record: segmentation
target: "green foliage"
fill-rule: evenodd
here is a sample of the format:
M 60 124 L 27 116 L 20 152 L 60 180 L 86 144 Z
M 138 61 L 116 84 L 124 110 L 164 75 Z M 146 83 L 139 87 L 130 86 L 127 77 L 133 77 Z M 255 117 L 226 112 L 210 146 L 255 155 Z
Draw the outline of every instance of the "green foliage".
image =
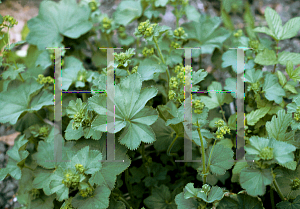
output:
M 24 41 L 10 43 L 8 31 L 18 23 L 12 16 L 0 16 L 0 64 L 1 70 L 0 91 L 0 121 L 5 126 L 10 125 L 21 133 L 8 153 L 7 167 L 0 169 L 0 181 L 10 176 L 20 181 L 17 198 L 22 208 L 103 209 L 148 209 L 261 208 L 271 205 L 265 196 L 270 193 L 272 204 L 280 208 L 298 208 L 300 191 L 299 175 L 300 145 L 299 135 L 300 125 L 300 98 L 299 94 L 300 68 L 300 54 L 279 50 L 279 41 L 295 37 L 299 31 L 299 17 L 288 20 L 283 26 L 279 15 L 268 6 L 265 11 L 265 17 L 268 27 L 255 27 L 255 19 L 250 8 L 250 4 L 243 1 L 221 0 L 220 17 L 212 17 L 198 12 L 194 5 L 187 0 L 137 0 L 121 1 L 112 16 L 100 11 L 100 0 L 82 0 L 77 4 L 75 0 L 62 0 L 58 2 L 42 1 L 38 15 L 28 21 L 29 32 Z M 61 51 L 62 117 L 53 106 L 53 95 L 55 83 L 55 65 L 57 57 L 53 52 L 55 47 L 69 47 Z M 177 20 L 171 28 L 160 21 L 169 7 Z M 113 96 L 107 93 L 107 75 L 111 73 L 110 67 L 114 68 L 114 81 Z M 240 68 L 237 63 L 237 47 L 251 48 L 244 51 L 244 67 Z M 242 16 L 245 22 L 245 28 L 236 28 L 232 19 L 232 14 Z M 107 48 L 123 48 L 120 52 L 114 51 L 114 63 L 107 63 Z M 206 55 L 211 55 L 212 67 L 211 71 L 200 63 Z M 193 48 L 190 66 L 185 64 L 186 55 L 182 48 Z M 26 57 L 19 57 L 16 51 L 25 44 L 29 44 Z M 236 159 L 243 145 L 246 158 Z M 108 141 L 108 135 L 114 139 L 114 157 L 111 151 L 112 142 Z M 177 162 L 191 155 L 194 162 Z M 259 37 L 259 32 L 271 36 L 274 40 Z M 185 92 L 186 85 L 191 85 L 192 95 Z M 61 151 L 61 162 L 55 158 L 57 151 Z M 245 144 L 236 141 L 238 136 L 245 138 Z M 265 69 L 269 64 L 274 66 L 272 73 Z M 191 83 L 187 83 L 187 74 L 191 70 Z M 187 139 L 192 144 L 187 154 Z M 136 25 L 134 33 L 129 34 L 132 25 Z M 285 66 L 285 72 L 277 69 L 279 65 Z M 274 191 L 281 197 L 273 199 Z M 236 76 L 244 82 L 237 83 Z M 189 117 L 193 124 L 186 124 Z M 115 128 L 107 130 L 107 125 Z M 108 116 L 115 120 L 108 121 Z M 61 150 L 56 150 L 58 144 Z M 118 161 L 108 161 L 113 158 Z

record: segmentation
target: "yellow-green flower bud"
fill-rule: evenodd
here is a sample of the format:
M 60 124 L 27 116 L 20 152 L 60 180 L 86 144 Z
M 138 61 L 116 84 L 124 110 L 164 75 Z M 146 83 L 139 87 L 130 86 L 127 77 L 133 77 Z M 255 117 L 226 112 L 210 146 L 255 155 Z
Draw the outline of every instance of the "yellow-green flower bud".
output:
M 76 170 L 80 172 L 80 173 L 84 173 L 84 169 L 85 170 L 83 166 L 84 165 L 78 164 L 75 165 Z
M 263 148 L 260 152 L 259 157 L 260 155 L 261 159 L 265 160 L 269 160 L 273 159 L 273 148 L 267 147 Z
M 171 90 L 169 90 L 169 98 L 170 100 L 174 100 L 176 95 L 175 91 Z
M 296 189 L 300 188 L 300 182 L 299 178 L 296 178 L 292 180 L 292 184 L 290 185 L 292 188 L 292 190 L 298 190 Z

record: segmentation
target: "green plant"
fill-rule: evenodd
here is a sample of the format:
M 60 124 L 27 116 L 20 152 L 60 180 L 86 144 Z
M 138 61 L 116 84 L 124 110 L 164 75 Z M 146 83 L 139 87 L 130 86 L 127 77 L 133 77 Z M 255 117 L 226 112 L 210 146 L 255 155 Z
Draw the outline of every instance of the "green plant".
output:
M 75 0 L 62 0 L 58 2 L 43 1 L 40 6 L 39 15 L 28 21 L 29 33 L 24 41 L 10 44 L 8 33 L 1 31 L 1 51 L 0 62 L 2 73 L 0 100 L 0 123 L 13 125 L 21 134 L 8 154 L 9 158 L 7 167 L 0 170 L 0 181 L 9 175 L 19 180 L 18 201 L 25 208 L 104 208 L 153 209 L 248 208 L 262 208 L 270 205 L 274 208 L 298 208 L 300 195 L 299 172 L 300 147 L 299 138 L 300 123 L 299 66 L 294 69 L 294 65 L 300 64 L 300 54 L 291 52 L 279 52 L 278 41 L 295 37 L 299 29 L 299 17 L 291 19 L 283 26 L 277 13 L 272 8 L 266 7 L 265 16 L 269 27 L 254 27 L 253 18 L 248 4 L 241 1 L 222 1 L 221 12 L 222 19 L 198 13 L 187 1 L 155 0 L 122 1 L 111 17 L 99 11 L 99 1 L 85 0 L 77 4 Z M 53 123 L 55 112 L 53 102 L 55 53 L 46 47 L 71 47 L 62 51 L 62 130 L 57 129 Z M 245 158 L 236 160 L 236 134 L 239 115 L 229 110 L 229 105 L 240 100 L 244 101 L 245 113 Z M 115 48 L 120 45 L 124 48 L 122 52 L 114 52 L 115 87 L 114 97 L 105 92 L 110 69 L 105 48 Z M 187 71 L 192 69 L 192 85 L 191 110 L 192 122 L 189 135 L 185 129 Z M 174 30 L 160 23 L 159 14 L 164 13 L 168 4 L 174 7 L 176 26 Z M 248 24 L 245 30 L 235 28 L 231 21 L 230 13 L 241 13 L 241 8 L 245 9 L 244 19 Z M 109 156 L 106 139 L 109 134 L 115 134 L 115 162 L 105 161 Z M 210 74 L 200 67 L 202 57 L 211 53 L 215 69 Z M 237 67 L 237 51 L 231 47 L 246 47 L 245 52 L 245 71 Z M 192 157 L 199 162 L 180 162 L 186 153 L 184 137 L 192 142 Z M 202 47 L 192 53 L 192 66 L 185 65 L 182 48 Z M 1 29 L 13 27 L 17 22 L 10 16 L 0 17 Z M 30 43 L 26 57 L 18 57 L 14 49 L 16 45 Z M 62 144 L 61 151 L 62 162 L 54 160 L 56 136 Z M 216 79 L 213 72 L 218 70 L 229 75 L 224 82 Z M 128 34 L 127 25 L 135 20 L 138 24 L 133 36 Z M 237 77 L 245 75 L 245 93 L 237 85 Z M 109 122 L 106 117 L 114 115 L 114 130 L 106 130 Z M 267 33 L 274 41 L 260 38 L 257 33 Z M 273 72 L 261 71 L 266 65 L 274 65 Z M 107 105 L 113 99 L 115 107 L 113 114 Z M 284 73 L 275 69 L 279 64 L 287 67 Z M 179 25 L 179 20 L 184 14 L 189 21 Z M 217 92 L 226 89 L 228 93 Z

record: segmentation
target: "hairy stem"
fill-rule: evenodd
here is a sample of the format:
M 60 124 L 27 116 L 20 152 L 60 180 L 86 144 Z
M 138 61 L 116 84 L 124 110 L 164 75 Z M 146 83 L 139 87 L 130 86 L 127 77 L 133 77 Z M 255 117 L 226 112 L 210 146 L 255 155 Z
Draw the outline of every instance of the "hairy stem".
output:
M 286 200 L 285 199 L 279 187 L 275 178 L 273 174 L 272 173 L 273 177 L 273 183 L 275 187 L 277 192 L 279 195 L 282 201 Z
M 215 140 L 211 151 L 209 157 L 207 168 L 207 171 L 209 171 L 210 164 L 211 158 L 215 144 L 216 144 L 216 140 Z
M 24 81 L 24 80 L 21 74 L 22 73 L 18 73 L 22 81 L 23 83 Z
M 200 138 L 201 144 L 202 154 L 201 152 L 202 158 L 202 163 L 203 167 L 202 174 L 206 174 L 205 158 L 205 151 L 202 135 L 200 129 L 200 127 L 198 123 L 198 120 L 197 123 L 198 126 L 197 130 Z M 206 175 L 204 175 L 202 176 L 203 180 L 203 184 L 206 184 Z
M 170 156 L 174 155 L 176 154 L 172 154 L 170 153 L 172 148 L 178 137 L 178 135 L 176 135 L 176 136 L 172 142 L 169 146 L 167 151 L 167 155 Z
M 165 64 L 166 64 L 163 56 L 159 46 L 158 43 L 157 39 L 154 35 L 153 40 L 154 41 L 160 57 L 164 65 Z M 167 96 L 169 92 L 169 87 L 170 75 L 168 67 L 166 68 L 167 78 L 168 78 L 167 81 Z M 167 97 L 167 103 L 168 101 L 168 95 Z
M 274 196 L 273 189 L 271 186 L 270 193 L 270 197 L 272 209 L 275 209 Z
M 127 200 L 122 197 L 122 196 L 118 196 L 118 199 L 122 201 L 124 204 L 125 202 L 125 204 L 128 208 L 132 208 L 128 202 L 126 201 Z
M 276 50 L 276 60 L 278 60 L 278 49 L 279 41 L 276 40 L 276 47 L 277 45 Z M 275 64 L 273 70 L 272 74 L 273 73 L 274 75 L 275 71 L 277 64 Z
M 133 197 L 131 184 L 129 184 L 129 176 L 128 167 L 125 171 L 125 183 L 131 199 L 133 202 L 134 197 Z
M 224 121 L 227 123 L 227 120 L 226 120 L 224 112 L 222 106 L 220 104 L 220 106 L 222 113 Z

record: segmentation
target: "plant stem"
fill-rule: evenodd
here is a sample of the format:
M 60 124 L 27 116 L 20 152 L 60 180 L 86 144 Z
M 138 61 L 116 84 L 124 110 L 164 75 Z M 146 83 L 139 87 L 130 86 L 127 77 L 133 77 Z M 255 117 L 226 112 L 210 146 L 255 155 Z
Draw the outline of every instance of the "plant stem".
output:
M 127 200 L 122 197 L 123 196 L 118 196 L 119 200 L 120 200 L 125 203 L 125 205 L 129 208 L 131 208 L 130 204 L 126 201 Z
M 215 140 L 211 151 L 209 157 L 207 168 L 207 172 L 209 170 L 210 162 L 213 151 L 214 147 L 216 143 L 216 140 Z
M 165 63 L 165 61 L 159 46 L 157 40 L 157 39 L 154 35 L 153 39 L 155 43 L 157 49 L 159 53 L 159 55 L 164 65 Z
M 8 33 L 7 31 L 8 39 L 8 43 L 10 49 L 10 39 L 9 30 L 9 26 L 8 28 Z
M 279 195 L 282 201 L 286 200 L 285 199 L 280 189 L 274 176 L 273 177 L 273 182 L 277 192 Z
M 270 196 L 272 209 L 275 209 L 274 196 L 273 189 L 271 186 L 270 192 Z
M 159 46 L 158 43 L 157 39 L 154 35 L 153 40 L 154 41 L 160 57 L 164 65 L 165 64 L 166 64 L 163 56 Z M 167 96 L 169 92 L 169 87 L 170 75 L 168 67 L 167 66 L 166 71 L 168 80 L 167 81 Z M 167 97 L 167 103 L 168 101 L 168 95 Z
M 128 167 L 125 171 L 125 183 L 129 194 L 132 201 L 133 201 L 134 197 L 133 199 L 132 191 L 131 183 L 130 185 L 129 183 L 129 176 Z
M 227 120 L 226 120 L 224 112 L 222 106 L 220 104 L 220 106 L 222 113 L 224 121 L 227 123 Z
M 18 73 L 22 81 L 23 83 L 24 81 L 24 80 L 21 74 L 22 73 Z
M 82 94 L 83 102 L 86 102 L 87 100 L 87 98 L 86 93 L 84 93 Z
M 180 27 L 179 26 L 179 16 L 177 6 L 176 4 L 175 9 L 176 23 L 176 28 Z
M 202 158 L 202 163 L 203 167 L 202 174 L 206 174 L 205 158 L 205 150 L 203 140 L 201 133 L 199 123 L 198 125 L 198 120 L 197 123 L 198 127 L 197 130 L 200 138 L 201 144 L 202 154 L 201 152 Z M 203 180 L 203 184 L 206 184 L 206 175 L 204 175 L 202 176 Z
M 276 43 L 277 46 L 276 49 L 276 60 L 278 60 L 278 49 L 279 41 L 276 40 L 277 45 Z M 275 64 L 273 70 L 272 74 L 273 73 L 274 75 L 275 71 L 277 64 Z
M 169 156 L 176 155 L 176 154 L 171 153 L 173 154 L 170 153 L 172 148 L 178 137 L 178 135 L 176 135 L 176 136 L 172 142 L 169 146 L 167 151 L 167 155 Z

